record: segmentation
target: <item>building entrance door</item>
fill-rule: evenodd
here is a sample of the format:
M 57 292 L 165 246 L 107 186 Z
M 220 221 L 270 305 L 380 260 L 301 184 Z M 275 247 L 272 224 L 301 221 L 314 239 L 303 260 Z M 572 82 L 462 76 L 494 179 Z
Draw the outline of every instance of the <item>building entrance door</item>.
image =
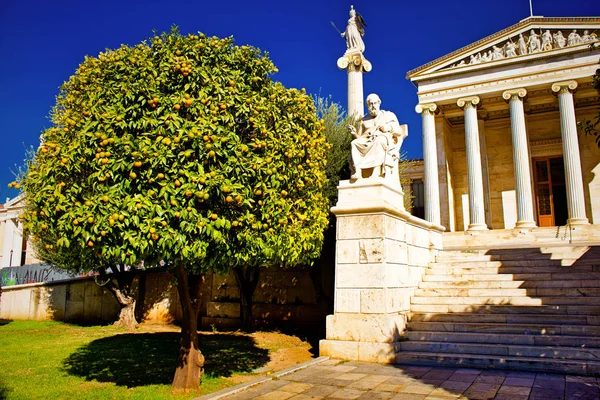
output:
M 538 225 L 541 227 L 566 225 L 568 215 L 565 180 L 564 173 L 564 165 L 562 156 L 538 158 L 533 159 L 533 163 L 535 174 L 535 191 L 538 219 Z

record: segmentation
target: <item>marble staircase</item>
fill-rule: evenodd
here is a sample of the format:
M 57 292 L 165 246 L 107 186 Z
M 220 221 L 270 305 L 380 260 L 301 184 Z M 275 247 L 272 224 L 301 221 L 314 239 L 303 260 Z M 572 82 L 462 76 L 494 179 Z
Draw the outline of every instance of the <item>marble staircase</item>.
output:
M 454 250 L 441 252 L 426 270 L 423 280 L 411 299 L 411 311 L 408 317 L 408 327 L 397 349 L 396 364 L 508 369 L 568 373 L 581 375 L 600 376 L 600 246 L 562 246 L 487 250 L 483 249 L 466 251 Z

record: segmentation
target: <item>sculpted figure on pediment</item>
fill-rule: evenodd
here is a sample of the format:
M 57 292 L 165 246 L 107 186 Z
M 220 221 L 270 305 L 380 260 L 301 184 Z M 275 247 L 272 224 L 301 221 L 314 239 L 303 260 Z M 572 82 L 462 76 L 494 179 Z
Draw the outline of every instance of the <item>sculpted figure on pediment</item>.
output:
M 517 55 L 516 52 L 516 44 L 511 41 L 507 41 L 505 45 L 505 54 L 507 58 L 510 57 L 514 57 Z
M 502 49 L 496 46 L 493 46 L 492 51 L 492 60 L 496 60 L 503 59 L 504 57 L 504 55 Z
M 477 56 L 478 55 L 471 55 L 470 58 L 469 65 L 473 65 L 481 63 L 480 62 L 480 61 Z
M 582 36 L 581 37 L 583 43 L 587 43 L 592 41 L 595 39 L 590 35 L 588 30 L 584 30 L 584 32 Z
M 567 40 L 568 46 L 572 46 L 577 45 L 583 43 L 581 36 L 578 34 L 576 30 L 573 30 L 568 36 Z
M 554 39 L 554 43 L 557 48 L 564 48 L 566 44 L 566 39 L 560 30 L 553 35 Z
M 362 179 L 362 169 L 373 169 L 370 177 L 386 176 L 388 171 L 391 177 L 398 178 L 398 171 L 399 151 L 403 141 L 407 134 L 406 127 L 401 127 L 396 116 L 393 112 L 385 111 L 380 109 L 381 100 L 377 94 L 371 94 L 365 99 L 369 115 L 365 116 L 360 123 L 358 130 L 353 126 L 349 126 L 349 131 L 355 139 L 351 143 L 351 152 L 354 170 L 351 180 Z
M 542 42 L 541 46 L 542 50 L 546 51 L 548 50 L 552 50 L 553 46 L 552 45 L 553 38 L 549 30 L 547 30 L 543 33 L 542 38 Z
M 519 34 L 518 43 L 519 53 L 520 55 L 524 55 L 528 54 L 527 48 L 527 44 L 522 34 Z
M 530 35 L 527 42 L 528 48 L 528 53 L 531 54 L 542 51 L 541 50 L 541 44 L 540 40 L 539 35 L 536 34 L 534 30 L 530 30 Z

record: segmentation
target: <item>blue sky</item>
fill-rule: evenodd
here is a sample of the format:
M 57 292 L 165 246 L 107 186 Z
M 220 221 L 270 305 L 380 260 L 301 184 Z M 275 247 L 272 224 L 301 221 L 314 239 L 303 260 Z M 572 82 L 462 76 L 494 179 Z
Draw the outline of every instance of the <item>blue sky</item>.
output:
M 0 135 L 3 151 L 0 160 L 0 203 L 18 192 L 5 186 L 14 179 L 13 171 L 23 163 L 26 148 L 38 145 L 40 132 L 50 125 L 48 116 L 60 86 L 75 70 L 85 55 L 95 55 L 107 48 L 116 48 L 123 43 L 133 45 L 153 35 L 153 30 L 160 32 L 169 30 L 172 25 L 178 25 L 183 33 L 198 32 L 221 37 L 233 35 L 237 45 L 250 44 L 269 52 L 280 72 L 273 77 L 288 87 L 306 88 L 310 94 L 332 95 L 333 100 L 347 107 L 347 80 L 345 72 L 337 69 L 336 60 L 345 52 L 345 42 L 330 24 L 331 20 L 341 30 L 345 29 L 350 3 L 362 14 L 368 26 L 364 40 L 366 45 L 365 56 L 373 64 L 373 70 L 364 77 L 365 96 L 374 91 L 382 97 L 382 108 L 395 112 L 402 123 L 409 123 L 409 136 L 402 147 L 410 158 L 422 157 L 421 126 L 420 118 L 414 111 L 417 100 L 415 87 L 405 79 L 406 72 L 515 23 L 529 16 L 528 0 L 481 1 L 435 0 L 426 1 L 306 0 L 299 2 L 282 0 L 230 1 L 162 1 L 154 0 L 54 1 L 4 0 L 0 4 Z M 551 17 L 600 15 L 600 4 L 594 0 L 533 0 L 533 15 Z

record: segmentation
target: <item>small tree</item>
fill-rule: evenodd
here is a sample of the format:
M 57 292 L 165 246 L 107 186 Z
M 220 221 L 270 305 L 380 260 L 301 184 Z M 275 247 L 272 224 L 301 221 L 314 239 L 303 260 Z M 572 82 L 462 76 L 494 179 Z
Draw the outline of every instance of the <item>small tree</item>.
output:
M 321 192 L 327 150 L 322 122 L 317 119 L 312 102 L 305 92 L 286 88 L 268 78 L 276 69 L 268 57 L 252 46 L 234 46 L 232 39 L 207 38 L 204 34 L 183 36 L 175 29 L 146 43 L 105 52 L 96 57 L 88 57 L 62 88 L 52 115 L 53 126 L 42 134 L 42 143 L 22 180 L 29 202 L 24 214 L 25 226 L 42 247 L 55 254 L 72 253 L 97 272 L 110 265 L 156 265 L 162 261 L 174 274 L 183 311 L 181 347 L 173 384 L 174 390 L 194 390 L 200 383 L 204 358 L 199 349 L 197 331 L 202 275 L 207 271 L 223 272 L 235 267 L 274 264 L 296 265 L 318 256 L 327 219 L 327 201 Z

